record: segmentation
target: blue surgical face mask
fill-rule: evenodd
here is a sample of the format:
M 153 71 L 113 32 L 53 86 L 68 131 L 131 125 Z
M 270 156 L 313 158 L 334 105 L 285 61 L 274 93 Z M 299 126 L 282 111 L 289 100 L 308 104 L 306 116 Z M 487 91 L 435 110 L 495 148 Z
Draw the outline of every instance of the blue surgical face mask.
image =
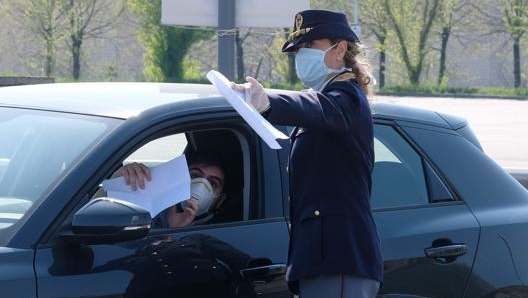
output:
M 343 69 L 334 69 L 328 68 L 324 62 L 326 52 L 335 47 L 338 44 L 335 44 L 326 50 L 322 50 L 310 48 L 300 48 L 297 52 L 295 58 L 297 76 L 303 84 L 315 90 L 320 90 L 329 74 L 340 72 Z

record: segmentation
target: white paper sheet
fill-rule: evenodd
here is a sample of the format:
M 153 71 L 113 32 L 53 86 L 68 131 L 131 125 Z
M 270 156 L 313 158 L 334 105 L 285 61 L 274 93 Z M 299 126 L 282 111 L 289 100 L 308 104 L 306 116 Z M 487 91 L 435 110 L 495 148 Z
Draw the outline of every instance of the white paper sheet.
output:
M 214 70 L 210 70 L 206 75 L 208 79 L 228 101 L 241 116 L 252 128 L 268 145 L 271 149 L 281 149 L 281 147 L 275 139 L 288 139 L 288 137 L 272 125 L 252 106 L 246 103 L 245 98 L 245 94 L 241 92 L 232 89 L 230 81 L 218 71 Z
M 131 202 L 140 206 L 149 211 L 152 218 L 165 209 L 189 198 L 190 198 L 190 177 L 186 160 L 185 155 L 181 155 L 173 159 L 162 164 L 150 168 L 151 172 L 151 180 L 147 181 L 144 189 L 139 188 L 134 192 L 128 184 L 127 186 L 123 177 L 117 177 L 103 181 L 103 188 L 107 191 L 107 196 Z

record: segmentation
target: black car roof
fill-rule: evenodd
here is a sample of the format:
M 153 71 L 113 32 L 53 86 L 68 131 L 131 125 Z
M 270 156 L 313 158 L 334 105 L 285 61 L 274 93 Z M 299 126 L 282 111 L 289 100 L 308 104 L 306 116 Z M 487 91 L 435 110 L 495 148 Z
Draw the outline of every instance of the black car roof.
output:
M 186 101 L 195 102 L 200 99 L 208 99 L 222 97 L 213 85 L 204 84 L 126 82 L 87 82 L 85 83 L 62 83 L 29 85 L 5 87 L 0 87 L 0 106 L 13 106 L 96 115 L 119 118 L 127 118 L 138 114 L 143 111 L 163 104 Z M 423 123 L 448 128 L 455 128 L 466 123 L 464 119 L 445 115 L 428 110 L 414 108 L 402 105 L 379 102 L 374 100 L 372 104 L 373 117 L 378 119 L 399 120 Z M 229 102 L 225 101 L 225 107 Z

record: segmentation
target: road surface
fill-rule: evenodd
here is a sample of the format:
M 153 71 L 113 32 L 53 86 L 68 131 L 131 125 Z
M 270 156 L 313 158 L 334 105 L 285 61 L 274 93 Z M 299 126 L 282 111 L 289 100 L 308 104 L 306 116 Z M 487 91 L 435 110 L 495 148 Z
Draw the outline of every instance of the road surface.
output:
M 460 116 L 467 119 L 470 125 L 480 141 L 484 151 L 500 165 L 508 169 L 528 169 L 528 100 L 498 99 L 472 98 L 409 97 L 383 96 L 378 95 L 375 100 L 434 110 Z

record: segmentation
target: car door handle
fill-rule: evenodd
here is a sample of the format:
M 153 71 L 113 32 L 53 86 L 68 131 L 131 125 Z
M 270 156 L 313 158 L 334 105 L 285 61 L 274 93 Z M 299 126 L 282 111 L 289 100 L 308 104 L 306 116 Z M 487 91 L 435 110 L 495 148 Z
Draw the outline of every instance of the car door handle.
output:
M 249 268 L 240 270 L 242 276 L 249 281 L 257 284 L 261 284 L 266 283 L 271 281 L 275 278 L 284 275 L 286 271 L 286 264 L 272 264 L 270 265 Z
M 452 244 L 448 245 L 435 247 L 429 247 L 424 250 L 427 257 L 432 258 L 448 258 L 457 257 L 465 254 L 467 250 L 467 246 L 464 244 Z

